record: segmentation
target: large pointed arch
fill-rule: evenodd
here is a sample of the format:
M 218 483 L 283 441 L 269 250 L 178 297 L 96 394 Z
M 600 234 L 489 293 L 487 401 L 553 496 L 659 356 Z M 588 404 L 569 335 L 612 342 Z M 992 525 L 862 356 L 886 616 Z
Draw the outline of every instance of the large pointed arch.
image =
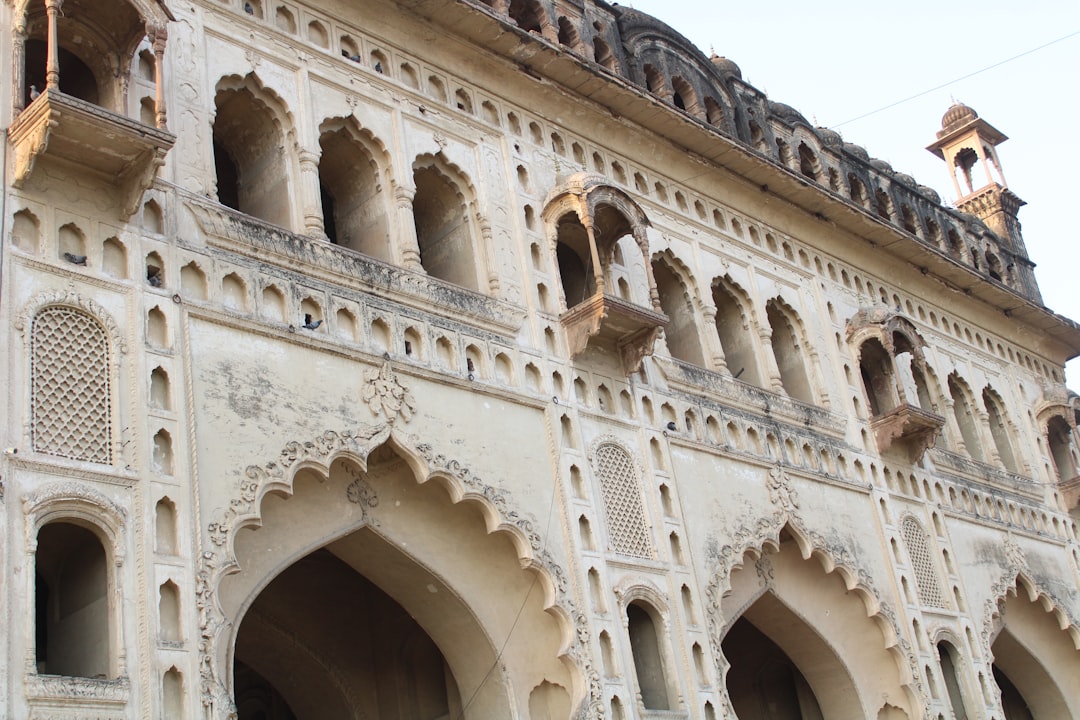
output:
M 709 631 L 720 651 L 716 652 L 718 676 L 726 678 L 731 664 L 722 651 L 724 639 L 740 619 L 747 620 L 782 651 L 808 683 L 825 717 L 877 717 L 879 710 L 891 705 L 911 717 L 927 716 L 914 655 L 899 631 L 892 609 L 881 602 L 870 575 L 859 568 L 850 552 L 831 544 L 815 533 L 801 530 L 796 514 L 780 510 L 737 532 L 733 543 L 720 549 L 718 566 L 706 591 L 709 601 Z M 783 504 L 797 507 L 797 496 L 781 481 L 776 489 Z
M 1080 670 L 1080 628 L 1061 602 L 1026 570 L 1026 563 L 1016 545 L 1010 542 L 1006 549 L 1015 561 L 993 588 L 994 598 L 988 601 L 983 637 L 989 657 L 993 658 L 993 668 L 999 691 L 1005 694 L 1018 693 L 1035 719 L 1049 718 L 1068 720 L 1080 717 L 1068 701 Z
M 581 646 L 584 619 L 566 596 L 567 577 L 547 552 L 531 519 L 511 508 L 508 494 L 490 486 L 459 463 L 383 424 L 342 432 L 327 432 L 312 441 L 288 443 L 276 461 L 249 467 L 226 511 L 207 527 L 209 551 L 200 555 L 199 600 L 204 697 L 213 718 L 225 718 L 231 711 L 231 667 L 239 623 L 263 588 L 296 560 L 325 547 L 396 599 L 393 572 L 364 565 L 365 553 L 398 553 L 386 565 L 400 567 L 410 564 L 405 574 L 414 580 L 425 579 L 431 595 L 449 599 L 450 619 L 474 630 L 472 643 L 456 648 L 446 637 L 447 628 L 431 626 L 432 610 L 413 598 L 401 604 L 440 646 L 466 697 L 476 696 L 467 717 L 526 707 L 532 687 L 548 681 L 568 688 L 574 706 L 594 692 Z M 406 551 L 398 521 L 381 515 L 380 506 L 399 514 L 404 506 L 393 493 L 410 495 L 419 513 L 410 524 L 411 532 L 423 526 L 425 537 L 412 536 Z M 460 539 L 486 548 L 463 565 L 443 562 L 439 553 L 455 554 Z M 280 519 L 299 512 L 307 530 L 298 530 Z M 395 473 L 385 473 L 388 454 L 397 462 Z M 448 543 L 446 532 L 462 533 Z M 259 533 L 244 533 L 246 528 L 261 528 Z M 484 587 L 489 597 L 478 596 Z M 388 499 L 380 505 L 380 492 Z

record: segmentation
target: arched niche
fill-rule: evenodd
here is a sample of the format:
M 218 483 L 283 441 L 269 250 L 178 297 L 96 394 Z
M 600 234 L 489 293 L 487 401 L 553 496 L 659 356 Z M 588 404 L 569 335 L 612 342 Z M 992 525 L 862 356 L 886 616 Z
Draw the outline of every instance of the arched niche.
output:
M 422 635 L 445 661 L 449 708 L 459 702 L 465 718 L 512 717 L 528 709 L 531 690 L 547 681 L 569 689 L 576 706 L 586 693 L 582 672 L 566 653 L 573 640 L 570 613 L 554 601 L 562 591 L 561 570 L 552 571 L 545 551 L 503 514 L 485 498 L 483 484 L 454 462 L 455 472 L 443 470 L 446 458 L 409 450 L 386 428 L 365 428 L 361 435 L 328 433 L 313 443 L 288 447 L 279 462 L 249 469 L 244 493 L 225 518 L 210 527 L 211 537 L 228 555 L 208 559 L 203 632 L 213 640 L 207 645 L 214 681 L 205 688 L 214 699 L 215 718 L 229 711 L 241 667 L 265 679 L 301 715 L 301 707 L 327 707 L 325 717 L 336 717 L 332 708 L 367 708 L 380 681 L 369 671 L 331 672 L 327 666 L 355 667 L 357 633 L 347 629 L 335 632 L 328 619 L 352 618 L 357 610 L 330 597 L 317 613 L 305 612 L 278 623 L 281 608 L 308 595 L 302 590 L 320 576 L 319 564 L 347 584 L 371 589 L 372 607 L 387 614 L 387 626 Z M 254 627 L 276 625 L 279 631 L 244 633 L 250 618 Z M 300 650 L 281 658 L 282 643 L 299 643 Z M 309 680 L 305 688 L 291 687 L 290 673 Z M 419 664 L 430 669 L 437 656 L 424 651 Z M 406 616 L 415 619 L 415 629 L 397 621 Z

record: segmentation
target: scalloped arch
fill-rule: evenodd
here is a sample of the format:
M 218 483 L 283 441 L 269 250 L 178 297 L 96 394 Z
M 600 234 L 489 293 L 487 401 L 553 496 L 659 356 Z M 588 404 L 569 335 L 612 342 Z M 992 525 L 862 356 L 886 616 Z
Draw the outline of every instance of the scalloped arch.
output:
M 230 625 L 217 597 L 222 579 L 240 570 L 234 544 L 241 529 L 261 526 L 263 499 L 272 492 L 292 496 L 295 477 L 304 470 L 326 479 L 334 462 L 345 459 L 366 470 L 369 454 L 386 443 L 404 460 L 418 484 L 435 480 L 453 504 L 467 502 L 480 510 L 487 534 L 502 533 L 508 537 L 522 569 L 534 572 L 543 590 L 543 610 L 554 619 L 561 633 L 559 660 L 572 672 L 576 705 L 593 700 L 587 680 L 590 671 L 583 645 L 585 616 L 577 611 L 567 593 L 568 577 L 547 550 L 532 519 L 512 507 L 508 493 L 491 486 L 458 461 L 436 452 L 431 446 L 407 437 L 388 425 L 376 425 L 338 432 L 328 431 L 310 441 L 287 443 L 274 461 L 247 467 L 227 508 L 206 526 L 210 548 L 199 557 L 198 590 L 201 640 L 200 645 L 204 702 L 224 718 L 233 704 L 223 681 L 227 674 L 220 665 L 218 646 L 226 639 Z
M 857 560 L 848 548 L 832 546 L 819 534 L 802 528 L 799 518 L 779 509 L 770 516 L 760 517 L 753 526 L 744 526 L 735 532 L 732 543 L 722 547 L 716 554 L 716 565 L 706 589 L 706 608 L 708 632 L 718 647 L 728 628 L 747 608 L 741 608 L 734 618 L 724 618 L 722 610 L 722 600 L 731 589 L 731 579 L 735 571 L 746 567 L 748 557 L 754 562 L 770 552 L 778 552 L 782 542 L 781 535 L 786 531 L 794 541 L 803 560 L 817 560 L 826 574 L 836 573 L 841 579 L 847 592 L 854 593 L 866 610 L 866 616 L 878 627 L 883 641 L 881 647 L 895 662 L 901 689 L 912 708 L 924 708 L 925 716 L 929 717 L 929 710 L 924 701 L 917 659 L 900 631 L 892 608 L 882 601 L 869 573 L 859 567 Z M 723 676 L 725 661 L 718 652 L 715 658 L 718 674 Z

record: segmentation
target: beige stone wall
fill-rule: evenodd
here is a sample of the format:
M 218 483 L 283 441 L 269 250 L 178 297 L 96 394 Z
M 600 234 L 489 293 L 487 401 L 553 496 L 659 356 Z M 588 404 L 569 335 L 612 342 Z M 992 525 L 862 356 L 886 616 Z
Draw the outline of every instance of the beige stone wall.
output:
M 1064 359 L 1080 350 L 1080 330 L 1042 308 L 1019 249 L 1016 281 L 994 283 L 968 258 L 854 200 L 777 147 L 810 143 L 825 163 L 850 163 L 902 202 L 914 185 L 837 148 L 756 90 L 683 47 L 674 55 L 638 38 L 648 23 L 627 9 L 560 10 L 529 35 L 498 9 L 433 1 L 411 5 L 197 3 L 172 6 L 160 87 L 169 127 L 149 128 L 156 87 L 139 38 L 126 105 L 131 122 L 49 92 L 25 107 L 23 69 L 4 65 L 5 170 L 0 328 L 5 393 L 0 464 L 0 578 L 5 642 L 0 657 L 0 717 L 23 718 L 251 717 L 294 717 L 675 718 L 765 717 L 752 703 L 773 695 L 810 718 L 937 718 L 962 697 L 969 717 L 1006 718 L 993 668 L 1003 671 L 1036 718 L 1080 717 L 1069 680 L 1079 668 L 1080 562 L 1064 457 L 1075 472 L 1077 404 L 1061 383 Z M 615 302 L 574 321 L 559 222 L 571 209 L 588 228 L 574 237 L 585 274 L 598 272 Z M 733 103 L 768 111 L 768 148 L 686 99 L 714 84 Z M 869 337 L 888 349 L 886 390 L 903 412 L 892 419 L 874 416 L 859 360 Z M 22 37 L 44 38 L 44 12 L 3 4 L 2 56 L 20 58 Z M 614 43 L 618 75 L 599 68 L 590 49 L 619 29 L 641 48 L 636 59 Z M 923 196 L 908 198 L 921 217 L 955 222 L 967 241 L 983 230 Z M 72 646 L 78 670 L 41 644 L 65 635 L 67 621 L 89 641 Z M 682 78 L 674 92 L 648 88 L 639 61 Z M 570 49 L 557 44 L 558 16 L 588 15 Z M 319 166 L 331 191 L 342 222 L 326 224 Z M 224 206 L 231 171 L 239 211 Z M 68 313 L 50 334 L 45 310 Z M 164 11 L 132 5 L 145 22 Z M 952 647 L 955 679 L 940 655 Z

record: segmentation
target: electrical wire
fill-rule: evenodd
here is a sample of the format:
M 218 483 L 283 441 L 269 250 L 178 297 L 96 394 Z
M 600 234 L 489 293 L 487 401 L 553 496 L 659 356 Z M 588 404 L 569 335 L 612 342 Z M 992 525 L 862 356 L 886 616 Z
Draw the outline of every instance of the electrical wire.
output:
M 466 712 L 498 665 L 518 623 L 539 578 L 538 572 L 534 572 L 532 580 L 521 604 L 518 609 L 513 622 L 507 633 L 506 637 L 490 667 L 468 699 L 462 706 L 460 713 L 454 717 L 454 720 L 462 720 Z M 557 480 L 557 476 L 553 476 L 548 511 L 544 529 L 544 537 L 548 536 L 553 513 Z
M 984 67 L 962 76 L 948 81 L 918 93 L 868 112 L 829 126 L 835 128 L 857 121 L 876 114 L 944 88 L 952 84 L 962 81 L 1011 62 L 1073 37 L 1080 35 L 1080 30 L 1078 30 L 1006 59 Z

